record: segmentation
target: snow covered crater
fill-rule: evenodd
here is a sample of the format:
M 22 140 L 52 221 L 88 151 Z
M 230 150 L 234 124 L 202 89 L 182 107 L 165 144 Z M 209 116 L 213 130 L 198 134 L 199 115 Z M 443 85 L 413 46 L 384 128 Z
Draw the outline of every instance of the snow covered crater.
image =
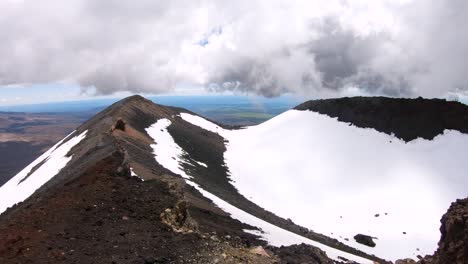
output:
M 86 137 L 87 131 L 75 136 L 64 143 L 63 142 L 76 132 L 74 131 L 59 142 L 21 171 L 2 186 L 0 188 L 0 214 L 9 208 L 20 202 L 22 202 L 32 195 L 34 192 L 60 172 L 61 169 L 65 167 L 72 157 L 67 155 L 69 151 Z
M 181 117 L 190 123 L 219 134 L 228 140 L 225 161 L 231 173 L 232 183 L 240 193 L 260 206 L 284 218 L 291 218 L 295 223 L 337 239 L 346 244 L 382 258 L 392 260 L 434 253 L 440 236 L 440 219 L 454 200 L 468 196 L 468 163 L 464 154 L 468 146 L 468 135 L 453 131 L 446 131 L 432 140 L 417 139 L 407 143 L 392 136 L 369 129 L 359 128 L 330 117 L 309 111 L 290 110 L 262 124 L 239 130 L 225 130 L 198 116 L 182 113 Z M 376 247 L 372 248 L 356 243 L 353 238 L 357 233 L 375 237 Z

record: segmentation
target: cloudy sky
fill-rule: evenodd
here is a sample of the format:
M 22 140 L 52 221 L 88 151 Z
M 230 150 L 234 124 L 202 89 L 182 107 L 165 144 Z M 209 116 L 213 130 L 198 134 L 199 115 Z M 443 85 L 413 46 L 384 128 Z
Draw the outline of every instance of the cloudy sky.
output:
M 468 89 L 468 0 L 287 0 L 248 0 L 226 1 L 204 0 L 173 0 L 169 1 L 139 0 L 126 1 L 122 0 L 1 0 L 0 6 L 0 103 L 24 102 L 29 95 L 29 100 L 40 101 L 134 93 L 160 94 L 246 93 L 271 97 L 287 93 L 303 97 L 332 97 L 348 95 L 370 95 L 442 97 L 455 94 L 464 95 Z

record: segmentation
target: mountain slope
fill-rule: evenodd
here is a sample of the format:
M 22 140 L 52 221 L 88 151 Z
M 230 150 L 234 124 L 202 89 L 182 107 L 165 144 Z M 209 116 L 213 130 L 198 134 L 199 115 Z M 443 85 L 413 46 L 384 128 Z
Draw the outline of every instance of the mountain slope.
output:
M 133 97 L 115 104 L 78 128 L 74 134 L 63 141 L 67 144 L 72 136 L 86 132 L 86 136 L 67 155 L 71 157 L 66 166 L 54 177 L 35 192 L 29 199 L 2 214 L 0 218 L 1 241 L 0 250 L 0 263 L 32 262 L 49 263 L 63 262 L 68 263 L 134 263 L 154 259 L 164 262 L 193 263 L 207 263 L 215 257 L 210 255 L 218 252 L 217 258 L 224 250 L 219 242 L 214 242 L 204 233 L 214 231 L 219 232 L 220 240 L 222 234 L 230 234 L 234 240 L 238 233 L 242 238 L 231 241 L 229 245 L 244 244 L 254 240 L 253 236 L 243 233 L 241 228 L 251 228 L 233 220 L 192 189 L 185 186 L 184 182 L 154 162 L 150 147 L 151 139 L 137 130 L 145 128 L 159 118 L 176 113 L 170 108 L 157 106 L 139 97 Z M 168 209 L 175 208 L 185 200 L 186 195 L 192 196 L 197 205 L 192 204 L 188 205 L 194 215 L 200 215 L 200 220 L 193 227 L 188 216 L 173 223 L 176 227 L 195 228 L 201 233 L 178 234 L 161 221 L 160 214 Z M 144 175 L 148 169 L 147 181 L 152 177 L 158 179 L 143 182 L 135 177 L 131 177 L 131 166 L 144 168 L 138 171 Z M 259 258 L 240 252 L 230 255 L 249 258 Z M 8 193 L 2 188 L 0 192 L 2 199 L 8 199 Z M 33 173 L 24 183 L 35 179 L 38 175 Z M 118 120 L 126 120 L 124 131 L 122 126 Z M 180 209 L 181 214 L 188 211 Z M 231 246 L 228 250 L 237 250 Z
M 9 182 L 0 192 L 5 208 L 27 197 L 32 192 L 14 200 L 9 196 L 28 184 L 35 193 L 28 199 L 0 215 L 0 259 L 3 264 L 39 259 L 48 262 L 138 263 L 155 261 L 173 263 L 247 262 L 260 263 L 287 262 L 326 263 L 334 259 L 349 259 L 360 263 L 385 262 L 371 254 L 391 260 L 432 253 L 438 241 L 438 220 L 453 200 L 466 196 L 463 153 L 468 141 L 463 129 L 452 124 L 442 128 L 453 129 L 430 140 L 400 140 L 397 130 L 391 130 L 397 137 L 382 133 L 377 121 L 367 118 L 366 128 L 352 117 L 349 124 L 330 118 L 336 112 L 336 101 L 318 102 L 321 108 L 335 110 L 320 114 L 298 106 L 305 111 L 291 110 L 260 125 L 243 129 L 232 129 L 212 122 L 183 109 L 157 105 L 139 96 L 133 96 L 114 104 L 81 126 L 73 133 Z M 352 237 L 359 233 L 378 237 L 375 249 L 354 242 Z M 269 250 L 269 257 L 251 253 L 249 247 L 261 244 Z M 364 99 L 348 98 L 344 105 L 352 105 Z M 386 104 L 380 104 L 371 112 L 385 112 Z M 464 120 L 464 109 L 450 116 Z M 412 135 L 428 136 L 423 128 Z M 348 114 L 363 117 L 358 103 L 356 109 L 359 114 Z M 298 243 L 304 243 L 314 246 L 291 246 Z M 403 102 L 412 106 L 416 99 Z M 307 106 L 318 104 L 308 101 Z

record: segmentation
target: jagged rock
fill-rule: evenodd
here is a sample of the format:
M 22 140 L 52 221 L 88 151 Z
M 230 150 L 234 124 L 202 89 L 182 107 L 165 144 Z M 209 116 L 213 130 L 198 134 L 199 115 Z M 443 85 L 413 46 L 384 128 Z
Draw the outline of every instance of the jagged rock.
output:
M 114 130 L 118 130 L 125 131 L 126 125 L 126 124 L 122 119 L 118 119 L 114 126 Z
M 197 223 L 191 218 L 187 209 L 187 204 L 185 200 L 180 200 L 174 208 L 168 208 L 163 211 L 160 215 L 162 222 L 166 224 L 172 228 L 175 232 L 191 233 L 198 230 Z
M 354 236 L 355 241 L 358 243 L 371 247 L 375 247 L 376 245 L 377 244 L 373 241 L 373 237 L 366 235 L 362 234 L 358 234 Z
M 460 199 L 453 203 L 451 205 L 446 214 L 444 214 L 441 220 L 441 238 L 438 244 L 438 248 L 433 256 L 427 256 L 421 259 L 419 263 L 424 264 L 444 264 L 448 263 L 455 264 L 464 264 L 468 263 L 468 198 Z

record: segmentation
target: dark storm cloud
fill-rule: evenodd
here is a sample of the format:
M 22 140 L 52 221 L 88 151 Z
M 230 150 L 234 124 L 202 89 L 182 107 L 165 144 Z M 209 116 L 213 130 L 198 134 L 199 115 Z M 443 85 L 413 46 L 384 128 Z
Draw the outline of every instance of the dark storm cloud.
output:
M 218 76 L 210 80 L 211 84 L 210 89 L 217 91 L 229 90 L 246 92 L 254 91 L 267 97 L 277 96 L 281 94 L 292 90 L 304 93 L 311 91 L 318 95 L 322 92 L 334 95 L 339 94 L 344 87 L 357 87 L 365 93 L 372 94 L 381 94 L 393 96 L 410 96 L 412 92 L 408 82 L 403 75 L 396 75 L 390 72 L 375 72 L 372 68 L 373 60 L 378 56 L 382 46 L 392 40 L 386 33 L 378 33 L 365 36 L 357 36 L 354 31 L 344 29 L 335 18 L 329 17 L 317 24 L 312 25 L 318 32 L 319 37 L 292 48 L 283 48 L 276 52 L 270 53 L 268 58 L 243 58 L 232 61 L 233 66 L 220 71 Z M 309 67 L 292 63 L 285 63 L 278 69 L 271 66 L 278 62 L 288 62 L 294 51 L 301 51 L 299 60 L 309 62 Z M 285 77 L 283 72 L 290 67 L 298 75 L 291 78 Z M 292 87 L 291 79 L 297 79 L 296 87 Z
M 287 87 L 282 87 L 282 85 L 276 78 L 271 71 L 267 62 L 259 62 L 246 59 L 232 68 L 224 71 L 216 79 L 212 79 L 208 87 L 211 91 L 220 92 L 227 90 L 237 92 L 249 92 L 253 90 L 257 93 L 267 97 L 272 97 L 277 96 L 288 91 Z
M 392 41 L 390 36 L 385 33 L 377 33 L 364 36 L 358 36 L 353 32 L 349 30 L 344 30 L 334 18 L 325 19 L 321 34 L 323 37 L 310 43 L 308 48 L 310 53 L 314 55 L 316 70 L 322 74 L 322 86 L 326 89 L 339 90 L 344 87 L 351 86 L 359 87 L 364 92 L 370 94 L 383 94 L 393 96 L 397 96 L 401 95 L 406 96 L 411 95 L 412 92 L 408 82 L 403 75 L 395 76 L 388 72 L 383 71 L 379 72 L 373 71 L 372 66 L 373 59 L 381 55 L 382 47 L 387 43 Z

